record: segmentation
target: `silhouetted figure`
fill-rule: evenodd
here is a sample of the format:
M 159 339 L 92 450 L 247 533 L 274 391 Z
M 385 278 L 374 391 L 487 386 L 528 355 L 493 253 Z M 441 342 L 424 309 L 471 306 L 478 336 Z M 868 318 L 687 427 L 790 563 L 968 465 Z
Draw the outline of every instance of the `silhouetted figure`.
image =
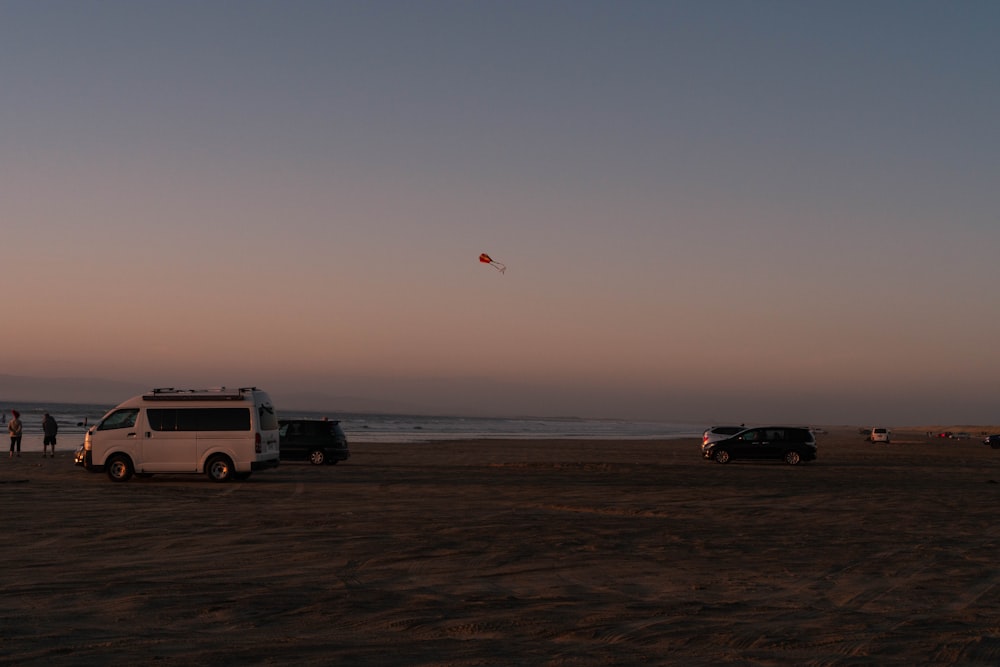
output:
M 56 421 L 47 411 L 44 415 L 42 423 L 43 435 L 43 459 L 46 455 L 47 449 L 51 444 L 51 457 L 54 458 L 58 425 Z

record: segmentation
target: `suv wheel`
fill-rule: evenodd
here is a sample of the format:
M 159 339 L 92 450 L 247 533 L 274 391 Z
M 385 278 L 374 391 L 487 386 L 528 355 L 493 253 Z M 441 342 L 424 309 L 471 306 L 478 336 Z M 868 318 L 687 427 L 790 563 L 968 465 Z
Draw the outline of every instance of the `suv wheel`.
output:
M 797 465 L 801 461 L 801 457 L 799 453 L 793 450 L 785 452 L 784 460 L 787 464 L 792 465 Z
M 320 465 L 324 464 L 326 460 L 325 453 L 321 450 L 312 450 L 309 455 L 309 460 L 312 464 L 316 465 Z

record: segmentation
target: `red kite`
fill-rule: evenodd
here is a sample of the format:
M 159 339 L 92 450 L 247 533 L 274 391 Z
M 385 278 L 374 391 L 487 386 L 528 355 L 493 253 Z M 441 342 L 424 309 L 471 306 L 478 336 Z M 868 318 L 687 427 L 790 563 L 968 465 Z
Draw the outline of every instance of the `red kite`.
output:
M 506 268 L 505 265 L 492 259 L 488 254 L 482 253 L 479 257 L 479 261 L 485 264 L 489 264 L 502 273 L 504 273 Z

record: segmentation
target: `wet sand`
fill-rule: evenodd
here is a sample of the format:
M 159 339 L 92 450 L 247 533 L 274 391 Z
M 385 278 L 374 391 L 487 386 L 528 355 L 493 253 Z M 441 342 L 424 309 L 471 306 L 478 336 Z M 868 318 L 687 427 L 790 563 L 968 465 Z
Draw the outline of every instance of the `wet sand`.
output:
M 866 443 L 850 428 L 819 436 L 819 460 L 792 468 L 779 462 L 714 464 L 700 459 L 697 441 L 499 441 L 353 445 L 351 461 L 327 468 L 288 463 L 243 482 L 215 485 L 202 476 L 158 476 L 117 484 L 73 466 L 71 451 L 46 460 L 36 451 L 0 461 L 4 565 L 0 570 L 0 663 L 24 665 L 142 664 L 603 665 L 827 665 L 1000 664 L 1000 452 L 981 445 L 981 436 L 959 442 L 898 435 L 891 445 Z

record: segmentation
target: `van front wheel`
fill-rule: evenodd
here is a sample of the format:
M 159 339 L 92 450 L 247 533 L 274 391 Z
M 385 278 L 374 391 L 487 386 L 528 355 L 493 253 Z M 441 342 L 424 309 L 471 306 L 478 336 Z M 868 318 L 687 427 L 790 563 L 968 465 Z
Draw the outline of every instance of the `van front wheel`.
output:
M 134 472 L 134 467 L 129 457 L 124 455 L 115 455 L 107 462 L 107 472 L 111 481 L 116 482 L 126 482 L 131 478 Z
M 205 467 L 205 471 L 210 480 L 217 482 L 225 482 L 231 480 L 234 474 L 233 465 L 231 461 L 226 456 L 218 455 L 209 459 Z

